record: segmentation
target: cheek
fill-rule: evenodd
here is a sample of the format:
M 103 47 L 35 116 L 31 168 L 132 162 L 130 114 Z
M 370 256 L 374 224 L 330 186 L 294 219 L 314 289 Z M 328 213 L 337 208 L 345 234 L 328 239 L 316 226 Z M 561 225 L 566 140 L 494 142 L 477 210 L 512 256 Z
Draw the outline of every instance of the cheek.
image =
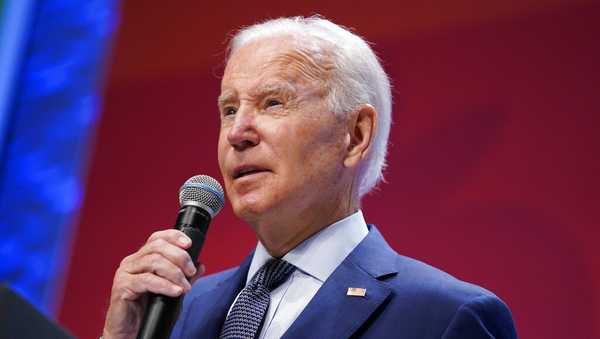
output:
M 225 158 L 226 156 L 228 144 L 227 139 L 227 135 L 225 131 L 221 130 L 218 141 L 217 148 L 217 152 L 218 162 L 222 175 L 225 176 L 224 169 Z
M 333 160 L 332 158 L 341 158 L 343 154 L 344 135 L 339 126 L 331 124 L 326 124 L 324 121 L 321 126 L 317 123 L 315 124 L 307 124 L 300 130 L 298 132 L 296 138 L 301 142 L 300 147 L 306 154 L 306 156 L 318 161 Z
M 336 126 L 328 125 L 322 126 L 314 124 L 307 124 L 290 134 L 295 139 L 288 139 L 294 141 L 288 143 L 288 147 L 286 155 L 290 159 L 293 164 L 293 174 L 297 180 L 305 183 L 312 182 L 317 185 L 322 181 L 329 182 L 333 178 L 340 175 L 340 171 L 342 167 L 344 155 L 344 137 L 340 131 Z
M 291 156 L 290 152 L 294 151 L 290 144 L 290 140 L 295 140 L 296 137 L 294 129 L 287 125 L 276 122 L 271 122 L 268 127 L 257 132 L 261 135 L 263 145 L 260 145 L 261 150 L 266 155 L 273 160 L 281 161 L 283 162 Z
M 224 184 L 227 195 L 231 200 L 233 192 L 231 185 L 232 184 L 228 175 L 227 174 L 227 158 L 228 150 L 230 147 L 226 137 L 226 133 L 221 132 L 219 138 L 217 148 L 217 159 L 219 167 Z

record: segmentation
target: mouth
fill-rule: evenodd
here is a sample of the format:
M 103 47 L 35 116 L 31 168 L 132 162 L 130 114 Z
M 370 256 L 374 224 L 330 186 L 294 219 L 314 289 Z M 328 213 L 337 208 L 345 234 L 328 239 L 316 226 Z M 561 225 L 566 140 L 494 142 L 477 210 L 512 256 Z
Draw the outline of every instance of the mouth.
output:
M 234 169 L 233 176 L 234 180 L 237 179 L 255 174 L 267 172 L 269 172 L 270 171 L 266 169 L 261 167 L 255 166 L 240 166 Z

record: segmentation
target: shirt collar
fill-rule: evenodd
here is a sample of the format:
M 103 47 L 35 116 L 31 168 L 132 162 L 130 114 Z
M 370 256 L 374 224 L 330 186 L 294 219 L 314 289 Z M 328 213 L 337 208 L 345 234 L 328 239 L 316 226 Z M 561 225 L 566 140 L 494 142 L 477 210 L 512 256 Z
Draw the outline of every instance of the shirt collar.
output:
M 305 273 L 312 276 L 323 283 L 341 263 L 363 239 L 368 233 L 368 229 L 362 213 L 359 209 L 358 211 L 326 227 L 301 243 L 285 255 L 282 259 L 292 264 Z M 255 273 L 272 257 L 267 251 L 262 243 L 258 242 L 248 273 L 246 283 L 248 283 Z

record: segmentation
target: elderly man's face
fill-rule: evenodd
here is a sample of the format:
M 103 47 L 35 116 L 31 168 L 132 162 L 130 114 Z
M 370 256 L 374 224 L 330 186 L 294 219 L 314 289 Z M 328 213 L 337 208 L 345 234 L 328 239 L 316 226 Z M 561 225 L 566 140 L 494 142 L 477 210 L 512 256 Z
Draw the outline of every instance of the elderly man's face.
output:
M 293 237 L 305 232 L 300 224 L 308 225 L 334 221 L 349 195 L 351 182 L 344 166 L 344 159 L 350 140 L 347 131 L 347 122 L 335 116 L 328 108 L 326 80 L 331 69 L 326 63 L 316 62 L 308 54 L 298 51 L 290 37 L 264 39 L 247 44 L 232 55 L 227 65 L 222 82 L 219 104 L 221 115 L 221 126 L 218 150 L 219 163 L 227 192 L 235 213 L 255 227 L 260 238 L 263 232 L 274 237 Z M 265 243 L 277 239 L 260 239 Z

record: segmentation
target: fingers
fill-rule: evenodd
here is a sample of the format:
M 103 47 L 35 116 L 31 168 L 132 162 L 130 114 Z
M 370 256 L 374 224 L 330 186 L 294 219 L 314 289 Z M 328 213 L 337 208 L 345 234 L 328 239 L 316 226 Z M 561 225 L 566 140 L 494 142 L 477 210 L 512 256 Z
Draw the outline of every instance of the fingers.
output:
M 203 264 L 196 268 L 186 250 L 191 246 L 191 240 L 181 231 L 170 229 L 153 233 L 139 250 L 123 259 L 115 274 L 111 296 L 111 300 L 105 322 L 105 333 L 122 333 L 135 334 L 139 329 L 138 327 L 142 317 L 146 298 L 143 297 L 149 292 L 172 297 L 180 296 L 191 289 L 191 285 L 187 277 L 197 279 L 204 271 Z
M 180 267 L 164 256 L 159 253 L 151 253 L 142 256 L 138 259 L 132 261 L 124 268 L 124 272 L 135 275 L 136 274 L 151 273 L 166 279 L 176 285 L 183 287 L 187 292 L 191 287 L 186 277 L 186 274 L 192 277 L 196 270 L 190 271 L 188 270 L 185 275 L 184 272 Z
M 196 269 L 188 253 L 184 249 L 161 238 L 158 238 L 150 242 L 148 242 L 137 252 L 123 260 L 123 268 L 130 273 L 138 273 L 155 270 L 153 268 L 163 267 L 169 263 L 173 264 L 183 272 L 187 276 L 191 276 L 196 273 Z M 168 263 L 164 263 L 165 259 Z
M 180 296 L 181 294 L 185 292 L 185 289 L 178 285 L 174 284 L 168 280 L 157 275 L 146 272 L 148 273 L 132 274 L 125 273 L 125 275 L 130 275 L 122 279 L 129 282 L 124 287 L 123 299 L 128 300 L 133 300 L 137 299 L 139 295 L 150 292 L 167 296 L 174 297 Z
M 152 254 L 158 254 L 166 259 L 181 269 L 188 277 L 193 275 L 197 272 L 195 266 L 186 250 L 191 244 L 191 240 L 181 231 L 171 229 L 153 233 L 149 238 L 144 246 L 137 252 L 130 256 L 125 258 L 122 262 L 122 266 L 130 273 L 137 273 L 149 270 L 147 259 L 142 261 L 143 257 L 150 255 L 153 263 L 160 264 L 160 259 Z
M 173 229 L 164 230 L 155 232 L 148 238 L 147 243 L 151 242 L 158 239 L 162 239 L 182 247 L 183 248 L 188 248 L 191 244 L 191 239 L 181 231 Z
M 189 277 L 193 276 L 197 271 L 195 266 L 187 252 L 179 249 L 186 249 L 190 247 L 192 243 L 191 239 L 181 231 L 170 229 L 169 230 L 159 231 L 154 233 L 150 236 L 144 249 L 151 252 L 158 252 L 162 251 L 165 257 L 181 268 L 186 274 Z
M 187 278 L 199 273 L 186 250 L 191 244 L 191 240 L 181 231 L 171 229 L 153 233 L 139 250 L 133 254 L 123 259 L 117 271 L 113 285 L 115 292 L 115 296 L 128 300 L 134 300 L 144 293 L 149 292 L 171 296 L 178 296 L 192 288 Z

